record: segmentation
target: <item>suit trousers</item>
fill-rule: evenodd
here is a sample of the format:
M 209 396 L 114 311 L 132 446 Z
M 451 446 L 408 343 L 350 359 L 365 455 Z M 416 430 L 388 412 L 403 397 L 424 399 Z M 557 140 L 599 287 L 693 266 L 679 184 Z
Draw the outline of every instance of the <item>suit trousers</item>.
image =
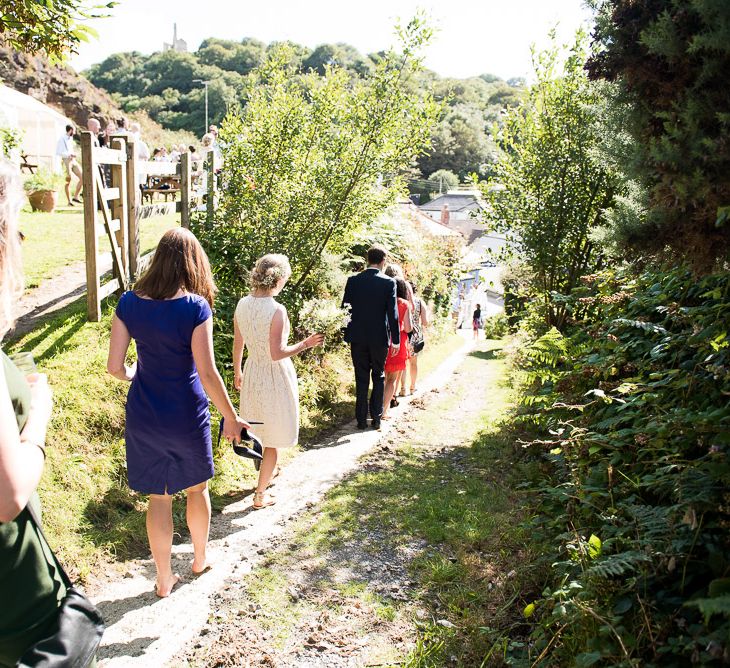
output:
M 368 393 L 371 378 L 373 387 L 369 402 L 369 410 L 371 418 L 378 421 L 381 419 L 383 410 L 384 382 L 385 377 L 384 369 L 388 351 L 388 346 L 374 345 L 363 343 L 351 343 L 351 354 L 355 373 L 356 395 L 356 402 L 355 413 L 358 424 L 365 424 L 368 416 Z

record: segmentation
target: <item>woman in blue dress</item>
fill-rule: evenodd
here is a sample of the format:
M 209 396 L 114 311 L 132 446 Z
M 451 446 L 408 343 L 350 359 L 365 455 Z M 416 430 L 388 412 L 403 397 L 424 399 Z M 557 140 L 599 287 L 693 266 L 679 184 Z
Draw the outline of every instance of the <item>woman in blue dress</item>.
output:
M 131 489 L 149 496 L 147 531 L 157 571 L 157 595 L 167 597 L 180 578 L 171 571 L 171 552 L 173 535 L 172 494 L 185 490 L 187 497 L 187 521 L 194 549 L 193 574 L 200 574 L 208 568 L 206 553 L 211 511 L 207 482 L 214 474 L 208 396 L 224 417 L 224 436 L 235 441 L 248 424 L 237 416 L 214 362 L 212 334 L 212 305 L 216 290 L 207 257 L 193 233 L 181 227 L 164 233 L 148 270 L 136 283 L 134 291 L 126 292 L 121 297 L 113 320 L 107 371 L 116 378 L 132 382 L 127 399 L 125 432 L 128 478 Z M 132 338 L 136 341 L 137 363 L 128 367 L 124 361 Z

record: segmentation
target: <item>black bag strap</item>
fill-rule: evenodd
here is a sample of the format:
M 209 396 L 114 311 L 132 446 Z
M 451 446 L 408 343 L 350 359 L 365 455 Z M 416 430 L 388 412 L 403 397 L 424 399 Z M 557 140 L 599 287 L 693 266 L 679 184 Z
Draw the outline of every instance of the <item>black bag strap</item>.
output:
M 29 502 L 26 507 L 30 517 L 31 521 L 40 537 L 45 544 L 44 555 L 48 564 L 56 567 L 59 571 L 62 579 L 67 589 L 73 588 L 73 584 L 65 570 L 51 548 L 42 527 L 41 521 L 36 512 L 31 502 Z M 53 560 L 52 564 L 48 559 L 48 555 L 49 551 Z

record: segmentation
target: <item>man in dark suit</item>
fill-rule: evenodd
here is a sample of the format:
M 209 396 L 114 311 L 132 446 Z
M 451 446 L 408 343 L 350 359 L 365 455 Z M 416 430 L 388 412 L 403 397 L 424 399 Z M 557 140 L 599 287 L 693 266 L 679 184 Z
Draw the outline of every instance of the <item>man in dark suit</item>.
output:
M 369 410 L 374 430 L 379 428 L 383 409 L 384 379 L 384 367 L 390 346 L 396 354 L 400 346 L 400 337 L 395 280 L 382 273 L 388 252 L 380 246 L 373 246 L 367 253 L 368 268 L 359 274 L 348 278 L 342 303 L 351 305 L 351 319 L 345 332 L 345 340 L 350 344 L 356 383 L 356 416 L 358 429 L 367 429 L 369 383 L 372 376 L 373 387 L 369 402 Z

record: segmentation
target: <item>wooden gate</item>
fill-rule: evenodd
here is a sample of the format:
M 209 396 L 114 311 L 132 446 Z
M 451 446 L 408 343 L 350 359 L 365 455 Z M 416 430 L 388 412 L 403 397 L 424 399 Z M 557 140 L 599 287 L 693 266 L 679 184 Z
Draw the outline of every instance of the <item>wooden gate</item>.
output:
M 153 252 L 141 256 L 139 238 L 140 224 L 149 217 L 179 212 L 182 227 L 189 227 L 191 212 L 201 205 L 203 193 L 194 191 L 190 155 L 182 154 L 180 163 L 151 162 L 135 160 L 136 151 L 133 136 L 124 135 L 111 137 L 111 149 L 94 146 L 91 132 L 81 132 L 81 150 L 82 156 L 88 320 L 99 321 L 102 313 L 101 306 L 103 300 L 112 293 L 120 294 L 129 287 L 150 261 Z M 179 182 L 180 201 L 143 204 L 140 184 L 150 177 L 174 176 Z M 215 197 L 213 171 L 213 152 L 206 159 L 206 219 L 212 222 Z M 106 281 L 103 269 L 110 255 L 112 262 L 112 277 Z M 102 246 L 111 250 L 102 253 Z

